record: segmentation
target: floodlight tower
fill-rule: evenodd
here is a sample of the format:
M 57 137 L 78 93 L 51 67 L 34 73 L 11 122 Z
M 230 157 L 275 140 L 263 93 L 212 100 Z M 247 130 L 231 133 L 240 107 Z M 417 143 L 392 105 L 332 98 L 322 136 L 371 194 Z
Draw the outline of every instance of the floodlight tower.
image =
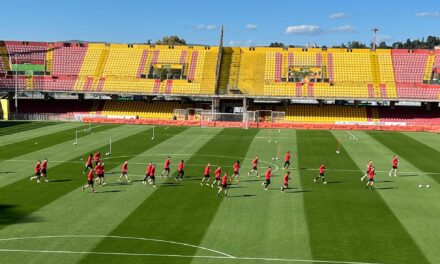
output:
M 372 29 L 373 33 L 373 50 L 376 50 L 376 41 L 377 33 L 379 30 L 378 28 L 374 28 Z

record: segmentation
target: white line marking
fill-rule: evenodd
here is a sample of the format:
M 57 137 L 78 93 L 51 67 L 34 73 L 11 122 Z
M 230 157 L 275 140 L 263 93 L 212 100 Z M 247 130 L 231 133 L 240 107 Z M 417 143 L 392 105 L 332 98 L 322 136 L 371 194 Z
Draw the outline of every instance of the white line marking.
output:
M 200 246 L 184 243 L 172 241 L 158 239 L 154 239 L 138 237 L 115 236 L 93 235 L 59 235 L 55 236 L 44 236 L 26 237 L 4 238 L 0 239 L 0 241 L 26 240 L 35 239 L 59 238 L 111 238 L 120 239 L 135 240 L 150 241 L 164 243 L 179 245 L 189 247 L 200 249 L 219 254 L 219 255 L 223 255 L 223 257 L 231 258 L 235 258 L 235 257 L 220 251 L 215 250 Z
M 156 154 L 134 155 L 122 155 L 118 156 L 104 157 L 101 159 L 107 163 L 116 163 L 120 164 L 122 162 L 113 162 L 108 160 L 120 158 L 140 157 L 163 156 L 197 156 L 210 157 L 225 158 L 229 158 L 247 160 L 251 161 L 253 159 L 247 159 L 247 158 L 231 156 L 213 155 L 206 155 L 184 154 L 177 153 L 175 154 L 171 154 Z M 0 159 L 0 161 L 5 162 L 34 162 L 34 160 L 18 159 Z M 279 166 L 274 163 L 261 160 L 258 162 L 267 164 L 273 166 L 274 170 L 271 172 L 275 172 L 279 170 Z M 62 161 L 50 160 L 49 163 L 85 163 L 85 161 Z M 201 167 L 206 166 L 206 164 L 197 164 L 186 163 L 184 164 L 190 166 Z M 211 166 L 221 166 L 225 168 L 233 166 L 231 165 L 224 165 L 220 164 L 216 165 L 211 163 Z M 129 164 L 136 165 L 147 165 L 147 162 L 143 163 L 129 162 Z M 245 165 L 241 168 L 252 168 L 252 166 Z
M 345 131 L 355 140 L 359 140 L 355 135 L 354 137 L 354 133 L 353 135 L 350 131 Z
M 142 253 L 133 253 L 111 252 L 96 252 L 80 251 L 42 250 L 15 249 L 1 249 L 0 247 L 0 252 L 14 252 L 39 253 L 62 254 L 68 254 L 101 255 L 110 255 L 129 256 L 164 257 L 187 258 L 214 259 L 220 259 L 243 260 L 256 260 L 265 261 L 288 262 L 297 262 L 318 263 L 341 264 L 382 264 L 380 263 L 364 262 L 342 261 L 317 260 L 295 259 L 269 258 L 247 257 L 237 257 L 217 256 L 195 255 L 164 254 Z

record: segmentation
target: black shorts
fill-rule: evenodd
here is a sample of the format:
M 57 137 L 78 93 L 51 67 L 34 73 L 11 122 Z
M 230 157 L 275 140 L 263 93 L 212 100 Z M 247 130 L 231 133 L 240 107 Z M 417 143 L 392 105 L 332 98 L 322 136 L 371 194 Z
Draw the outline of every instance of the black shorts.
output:
M 397 166 L 392 166 L 393 169 L 397 169 Z
M 41 171 L 41 175 L 42 174 L 46 175 L 47 174 L 47 170 L 46 169 L 42 169 Z
M 93 169 L 93 165 L 91 164 L 86 164 L 86 168 L 91 169 Z
M 284 188 L 288 188 L 288 183 L 286 184 L 284 184 Z
M 369 178 L 369 182 L 374 182 L 374 178 Z
M 267 185 L 271 183 L 270 179 L 266 179 L 265 181 Z
M 224 189 L 228 188 L 227 187 L 227 184 L 223 184 L 220 186 Z
M 164 171 L 170 172 L 170 168 L 164 168 Z
M 182 175 L 184 175 L 184 170 L 179 170 L 178 173 Z
M 92 186 L 93 186 L 94 182 L 93 178 L 92 180 L 88 180 L 88 184 Z
M 289 166 L 290 166 L 290 161 L 286 161 L 285 160 L 284 167 Z
M 101 173 L 97 175 L 99 179 L 100 178 L 104 178 L 104 173 Z
M 324 177 L 324 173 L 319 173 L 320 178 L 321 177 Z
M 220 181 L 220 177 L 215 177 L 216 182 L 217 181 Z
M 239 171 L 234 171 L 234 175 L 239 175 Z
M 122 175 L 127 175 L 127 172 L 121 172 Z
M 154 180 L 155 178 L 155 176 L 153 175 L 151 175 L 149 176 L 151 180 Z
M 253 166 L 253 170 L 257 170 L 257 166 Z
M 209 174 L 205 174 L 204 177 L 205 178 L 210 178 L 210 175 Z
M 41 173 L 39 172 L 35 172 L 35 176 L 40 177 L 41 175 Z

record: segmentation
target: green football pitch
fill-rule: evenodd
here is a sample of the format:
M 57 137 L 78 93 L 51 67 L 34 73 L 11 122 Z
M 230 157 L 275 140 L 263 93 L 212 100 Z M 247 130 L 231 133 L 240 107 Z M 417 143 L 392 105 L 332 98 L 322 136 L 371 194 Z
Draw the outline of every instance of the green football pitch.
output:
M 440 263 L 440 184 L 440 136 L 436 134 L 369 131 L 332 131 L 233 129 L 187 127 L 162 127 L 92 124 L 72 123 L 2 122 L 0 128 L 0 263 L 286 263 Z M 242 163 L 240 182 L 231 184 L 228 189 L 228 197 L 216 197 L 216 188 L 200 185 L 205 164 L 210 163 L 213 170 L 220 165 L 229 176 L 236 159 Z M 100 150 L 105 165 L 107 186 L 96 186 L 96 193 L 81 189 L 88 179 L 82 173 L 87 155 Z M 266 192 L 261 185 L 264 177 L 248 176 L 254 156 L 259 156 L 260 175 L 270 165 L 273 170 L 272 184 Z M 30 181 L 36 161 L 47 157 L 49 182 Z M 292 152 L 291 181 L 288 191 L 281 193 L 284 157 L 287 150 Z M 367 189 L 360 179 L 370 158 L 376 169 L 375 190 Z M 146 166 L 149 161 L 157 163 L 157 188 L 142 184 Z M 186 161 L 185 176 L 181 183 L 175 183 L 177 161 L 182 159 Z M 327 163 L 326 178 L 327 184 L 313 182 L 321 163 Z M 121 165 L 127 159 L 130 183 L 118 183 Z M 388 177 L 394 153 L 399 159 L 399 177 Z M 160 177 L 166 156 L 171 156 L 171 178 Z M 109 151 L 111 139 L 111 155 L 104 155 Z

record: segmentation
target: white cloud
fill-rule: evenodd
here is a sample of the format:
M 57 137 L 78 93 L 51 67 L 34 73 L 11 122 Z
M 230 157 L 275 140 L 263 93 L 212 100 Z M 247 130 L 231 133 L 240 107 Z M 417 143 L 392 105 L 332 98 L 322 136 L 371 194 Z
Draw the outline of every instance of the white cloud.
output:
M 249 30 L 253 30 L 258 28 L 258 25 L 252 24 L 248 24 L 244 27 Z
M 440 12 L 419 12 L 421 13 L 416 13 L 416 16 L 421 17 L 440 17 Z
M 286 29 L 286 34 L 311 34 L 309 35 L 318 34 L 322 32 L 322 31 L 320 27 L 316 25 L 297 25 L 295 26 L 288 26 Z
M 231 46 L 237 46 L 241 45 L 242 42 L 238 40 L 232 40 L 227 43 Z
M 254 40 L 245 40 L 247 41 L 241 40 L 232 40 L 228 42 L 228 45 L 231 46 L 254 46 Z
M 339 19 L 347 17 L 348 15 L 347 13 L 339 12 L 338 13 L 334 13 L 329 16 L 330 19 Z
M 196 26 L 196 29 L 199 30 L 212 30 L 216 29 L 216 25 L 211 24 L 209 25 L 200 24 Z
M 391 37 L 388 35 L 383 35 L 381 34 L 377 36 L 377 41 L 379 42 L 386 41 L 384 42 L 389 41 L 391 40 Z
M 339 33 L 352 33 L 356 32 L 356 28 L 350 25 L 342 25 L 344 26 L 333 27 L 329 30 L 332 32 Z

